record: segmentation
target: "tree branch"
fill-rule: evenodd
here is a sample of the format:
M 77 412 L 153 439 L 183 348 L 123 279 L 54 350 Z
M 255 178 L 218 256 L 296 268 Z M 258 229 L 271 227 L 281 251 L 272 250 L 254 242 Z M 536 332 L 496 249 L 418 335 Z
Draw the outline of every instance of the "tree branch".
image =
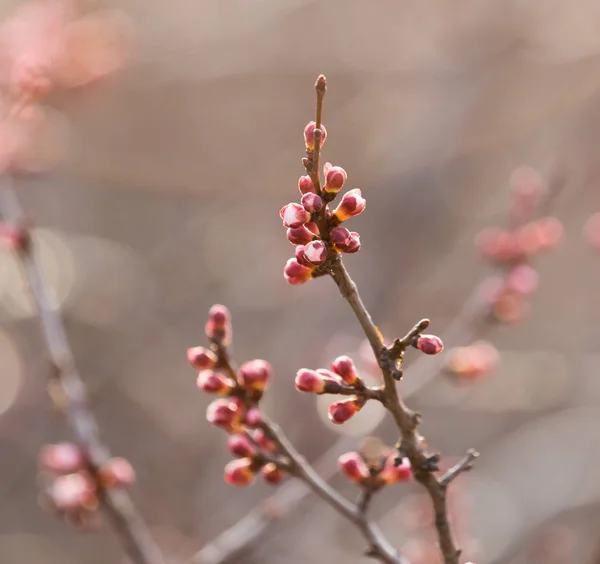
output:
M 53 399 L 64 411 L 78 443 L 87 455 L 91 471 L 95 473 L 110 457 L 109 451 L 101 441 L 98 426 L 87 405 L 85 386 L 75 366 L 75 362 L 61 317 L 48 286 L 31 238 L 25 232 L 25 238 L 17 253 L 37 310 L 52 369 Z M 127 492 L 116 489 L 105 489 L 100 492 L 100 501 L 125 551 L 135 564 L 164 564 L 164 559 Z M 3 219 L 19 228 L 23 226 L 24 217 L 8 174 L 4 173 L 0 178 L 0 213 Z

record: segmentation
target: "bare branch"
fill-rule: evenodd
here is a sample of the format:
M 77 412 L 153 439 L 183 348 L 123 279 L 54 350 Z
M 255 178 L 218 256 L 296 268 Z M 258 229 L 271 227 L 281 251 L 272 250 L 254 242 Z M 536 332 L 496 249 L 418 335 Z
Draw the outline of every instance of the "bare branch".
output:
M 454 466 L 443 475 L 439 480 L 440 486 L 446 487 L 456 478 L 462 473 L 471 470 L 474 462 L 480 455 L 475 449 L 469 449 L 464 457 Z

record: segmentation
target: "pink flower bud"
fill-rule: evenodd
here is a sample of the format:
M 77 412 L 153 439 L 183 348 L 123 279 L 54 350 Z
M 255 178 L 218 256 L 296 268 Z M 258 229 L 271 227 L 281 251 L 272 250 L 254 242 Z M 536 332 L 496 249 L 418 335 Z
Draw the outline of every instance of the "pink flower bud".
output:
M 241 487 L 249 485 L 254 481 L 255 475 L 255 470 L 253 466 L 253 460 L 249 458 L 240 458 L 230 462 L 225 466 L 224 473 L 224 478 L 227 483 L 232 486 Z
M 331 404 L 328 411 L 328 416 L 331 421 L 336 424 L 342 424 L 349 420 L 354 415 L 365 405 L 366 400 L 361 397 L 353 396 L 347 399 L 340 400 Z
M 527 310 L 527 305 L 524 300 L 523 296 L 507 291 L 502 291 L 493 304 L 492 313 L 497 320 L 504 323 L 515 323 L 523 319 Z
M 304 245 L 312 241 L 316 238 L 316 234 L 307 227 L 307 225 L 304 225 L 298 228 L 291 228 L 287 230 L 287 237 L 289 241 L 293 244 L 298 245 Z
M 397 454 L 392 454 L 387 458 L 383 468 L 378 475 L 378 479 L 387 485 L 410 480 L 412 476 L 412 472 L 410 462 L 408 458 L 403 458 L 402 462 L 396 468 L 395 461 Z
M 221 399 L 215 400 L 209 404 L 206 414 L 207 419 L 210 423 L 231 433 L 240 431 L 241 426 L 240 421 L 243 414 L 243 410 L 233 399 Z
M 249 427 L 253 428 L 259 426 L 263 421 L 263 419 L 260 410 L 256 407 L 251 407 L 246 413 L 244 419 L 244 423 Z
M 370 473 L 364 460 L 360 454 L 356 452 L 349 452 L 342 455 L 338 458 L 338 465 L 340 470 L 349 481 L 360 484 L 369 479 Z
M 136 474 L 134 469 L 130 462 L 124 458 L 119 457 L 115 457 L 110 459 L 98 469 L 98 483 L 104 488 L 126 487 L 132 485 L 136 480 Z
M 325 177 L 325 186 L 323 187 L 323 191 L 328 194 L 337 194 L 341 189 L 344 185 L 347 179 L 347 174 L 345 170 L 341 167 L 337 166 L 330 166 L 327 170 Z
M 327 248 L 324 242 L 320 240 L 316 240 L 311 242 L 304 246 L 303 253 L 303 257 L 305 262 L 312 266 L 317 266 L 321 264 L 326 261 L 327 255 Z
M 325 393 L 336 393 L 340 388 L 340 383 L 330 376 L 336 376 L 332 374 L 329 376 L 326 371 L 316 371 L 303 368 L 298 371 L 295 380 L 295 386 L 297 390 L 308 393 L 322 394 Z
M 231 317 L 229 311 L 225 306 L 217 304 L 211 307 L 208 314 L 208 320 L 205 327 L 205 331 L 208 338 L 212 341 L 217 341 L 227 345 L 231 342 Z
M 294 258 L 288 260 L 284 269 L 284 276 L 287 282 L 293 285 L 305 283 L 311 279 L 313 269 L 301 264 Z
M 284 471 L 279 468 L 275 463 L 267 463 L 261 470 L 261 474 L 265 482 L 271 485 L 276 485 L 280 483 L 285 477 Z
M 499 262 L 505 262 L 514 260 L 522 255 L 522 250 L 519 243 L 518 236 L 501 230 L 496 228 L 486 228 L 477 237 L 476 242 L 484 255 L 494 261 Z
M 295 257 L 296 259 L 301 265 L 313 268 L 313 265 L 307 261 L 305 257 L 304 258 L 304 253 L 305 245 L 297 245 L 295 248 Z
M 239 382 L 242 387 L 247 390 L 264 391 L 269 380 L 270 380 L 272 372 L 270 364 L 264 360 L 257 359 L 246 362 L 239 368 Z
M 215 365 L 217 361 L 217 356 L 211 351 L 203 347 L 197 346 L 199 347 L 193 347 L 188 349 L 187 354 L 188 361 L 190 365 L 198 370 L 212 369 Z
M 38 461 L 40 468 L 47 471 L 58 474 L 68 474 L 76 472 L 84 468 L 85 464 L 85 458 L 80 448 L 75 444 L 66 442 L 52 445 L 46 445 L 41 449 Z
M 0 225 L 0 239 L 9 250 L 16 252 L 21 252 L 27 249 L 30 242 L 30 233 L 26 226 L 21 224 L 15 225 L 2 222 Z
M 296 228 L 300 227 L 310 220 L 310 214 L 302 205 L 295 203 L 289 203 L 281 209 L 279 213 L 285 227 L 296 229 Z
M 559 244 L 563 236 L 563 227 L 561 222 L 555 217 L 548 217 L 541 219 L 537 222 L 540 233 L 541 241 L 541 248 L 545 250 L 554 248 Z
M 366 208 L 366 200 L 362 197 L 360 189 L 352 189 L 343 196 L 341 201 L 333 213 L 333 215 L 340 223 L 351 217 L 358 215 Z
M 352 253 L 357 252 L 360 248 L 360 237 L 358 233 L 349 231 L 344 227 L 336 227 L 331 230 L 330 234 L 331 242 L 338 251 L 346 253 Z
M 443 344 L 442 340 L 438 337 L 434 335 L 419 335 L 416 340 L 414 346 L 422 352 L 429 355 L 436 355 L 443 351 Z
M 312 193 L 316 193 L 316 191 L 310 176 L 300 176 L 298 183 L 298 188 L 302 194 Z
M 80 472 L 57 477 L 52 483 L 49 489 L 49 496 L 51 501 L 58 509 L 65 510 L 86 506 L 93 503 L 96 499 L 95 492 L 95 484 L 91 478 L 87 475 Z
M 506 286 L 509 290 L 518 294 L 527 295 L 531 294 L 538 288 L 539 276 L 536 270 L 528 264 L 523 264 L 515 267 L 508 274 L 506 282 Z
M 455 348 L 450 353 L 447 365 L 448 370 L 462 379 L 467 380 L 474 380 L 478 379 L 492 371 L 499 363 L 500 359 L 499 354 L 493 345 L 484 341 L 478 341 L 469 346 Z
M 313 213 L 318 213 L 324 207 L 324 203 L 322 198 L 316 194 L 310 193 L 305 193 L 301 200 L 302 207 L 308 212 Z
M 242 434 L 232 435 L 228 438 L 227 446 L 230 452 L 234 455 L 241 458 L 246 457 L 252 458 L 256 454 L 256 450 L 249 438 Z
M 361 382 L 352 359 L 347 356 L 340 356 L 333 361 L 332 366 L 332 371 L 336 374 L 348 385 L 353 386 Z
M 263 429 L 256 429 L 253 433 L 253 437 L 257 444 L 260 448 L 267 452 L 274 452 L 278 449 L 274 442 L 269 439 Z
M 229 395 L 235 387 L 235 383 L 224 375 L 212 370 L 204 370 L 199 373 L 197 379 L 197 387 L 202 390 L 208 393 L 212 393 L 225 396 Z
M 315 147 L 315 132 L 316 124 L 313 120 L 306 125 L 304 132 L 304 138 L 306 147 L 308 151 L 313 151 Z M 321 149 L 327 137 L 327 132 L 325 126 L 322 124 L 320 124 L 321 135 L 320 144 Z

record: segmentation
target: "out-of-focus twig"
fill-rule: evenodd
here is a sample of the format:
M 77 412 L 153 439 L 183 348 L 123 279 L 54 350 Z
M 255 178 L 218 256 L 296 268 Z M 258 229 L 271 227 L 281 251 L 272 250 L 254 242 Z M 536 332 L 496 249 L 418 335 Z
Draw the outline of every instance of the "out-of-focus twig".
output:
M 77 370 L 61 316 L 46 280 L 32 240 L 24 225 L 24 218 L 9 175 L 7 172 L 0 174 L 0 213 L 3 220 L 22 230 L 23 238 L 16 252 L 36 306 L 51 367 L 50 389 L 53 400 L 64 411 L 79 445 L 85 451 L 91 472 L 96 472 L 110 457 L 109 451 L 101 440 L 98 426 L 87 405 L 85 386 Z M 126 553 L 137 564 L 164 564 L 164 558 L 127 492 L 119 489 L 103 489 L 100 493 L 100 500 L 115 532 L 119 537 Z

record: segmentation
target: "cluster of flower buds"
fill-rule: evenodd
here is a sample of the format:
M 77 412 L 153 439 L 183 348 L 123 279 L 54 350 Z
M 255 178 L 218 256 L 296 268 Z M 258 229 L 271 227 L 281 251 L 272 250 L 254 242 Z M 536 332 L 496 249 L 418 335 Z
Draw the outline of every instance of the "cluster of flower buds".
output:
M 260 472 L 267 483 L 274 484 L 278 483 L 284 478 L 284 473 L 275 463 L 265 460 L 265 454 L 275 454 L 278 448 L 268 437 L 264 428 L 259 403 L 272 376 L 271 364 L 264 360 L 257 359 L 246 362 L 234 371 L 226 358 L 227 348 L 231 343 L 232 334 L 230 313 L 225 306 L 215 305 L 210 308 L 205 329 L 206 335 L 211 344 L 210 349 L 200 346 L 189 348 L 187 352 L 188 361 L 192 367 L 198 370 L 197 385 L 204 392 L 220 396 L 209 404 L 206 414 L 207 420 L 213 425 L 231 434 L 228 445 L 229 449 L 237 458 L 225 466 L 225 481 L 231 485 L 244 486 L 253 482 L 256 474 Z
M 331 252 L 354 253 L 360 249 L 360 237 L 358 233 L 350 231 L 341 225 L 346 220 L 361 213 L 367 204 L 359 189 L 352 189 L 345 194 L 336 208 L 331 212 L 328 204 L 336 197 L 346 183 L 348 173 L 342 168 L 326 162 L 323 168 L 324 182 L 322 187 L 316 186 L 309 174 L 299 178 L 298 187 L 301 194 L 300 203 L 289 203 L 280 210 L 280 216 L 287 231 L 287 239 L 296 246 L 295 257 L 288 260 L 284 269 L 284 277 L 291 284 L 302 284 L 311 279 L 317 268 L 325 263 Z M 315 138 L 316 122 L 309 122 L 304 131 L 305 146 L 308 154 L 313 155 L 315 151 Z M 319 128 L 320 133 L 320 149 L 323 145 L 327 135 L 326 128 L 322 124 Z
M 84 529 L 95 528 L 98 524 L 99 491 L 108 489 L 126 487 L 133 484 L 136 478 L 134 469 L 127 459 L 117 457 L 107 460 L 96 472 L 92 473 L 84 453 L 79 446 L 71 442 L 43 446 L 39 456 L 38 463 L 43 494 L 42 501 L 47 508 L 61 517 L 69 524 Z
M 369 437 L 364 442 L 359 452 L 349 452 L 342 455 L 338 458 L 338 466 L 342 474 L 350 481 L 361 486 L 376 490 L 386 486 L 410 480 L 412 476 L 411 466 L 407 457 L 397 461 L 398 454 L 396 450 L 385 446 L 379 439 Z
M 323 394 L 341 394 L 349 396 L 341 400 L 333 402 L 329 407 L 328 416 L 331 421 L 336 424 L 341 424 L 346 422 L 364 406 L 367 400 L 365 393 L 366 387 L 364 381 L 359 377 L 355 364 L 349 356 L 340 356 L 333 361 L 331 370 L 323 369 L 314 370 L 303 368 L 296 373 L 295 385 L 297 390 L 308 393 Z
M 525 316 L 527 305 L 526 298 L 537 290 L 539 279 L 538 273 L 530 264 L 533 257 L 540 252 L 556 248 L 562 238 L 563 228 L 559 220 L 553 217 L 534 218 L 535 212 L 543 193 L 543 184 L 541 178 L 532 169 L 518 169 L 512 177 L 513 199 L 510 213 L 511 229 L 487 228 L 478 235 L 477 242 L 482 254 L 496 265 L 506 270 L 506 276 L 491 278 L 485 281 L 482 290 L 484 298 L 491 304 L 494 317 L 500 322 L 513 322 L 521 320 Z
M 490 342 L 479 340 L 467 346 L 457 347 L 450 351 L 446 366 L 446 369 L 460 381 L 465 382 L 475 381 L 487 375 L 498 366 L 500 359 L 499 352 Z

